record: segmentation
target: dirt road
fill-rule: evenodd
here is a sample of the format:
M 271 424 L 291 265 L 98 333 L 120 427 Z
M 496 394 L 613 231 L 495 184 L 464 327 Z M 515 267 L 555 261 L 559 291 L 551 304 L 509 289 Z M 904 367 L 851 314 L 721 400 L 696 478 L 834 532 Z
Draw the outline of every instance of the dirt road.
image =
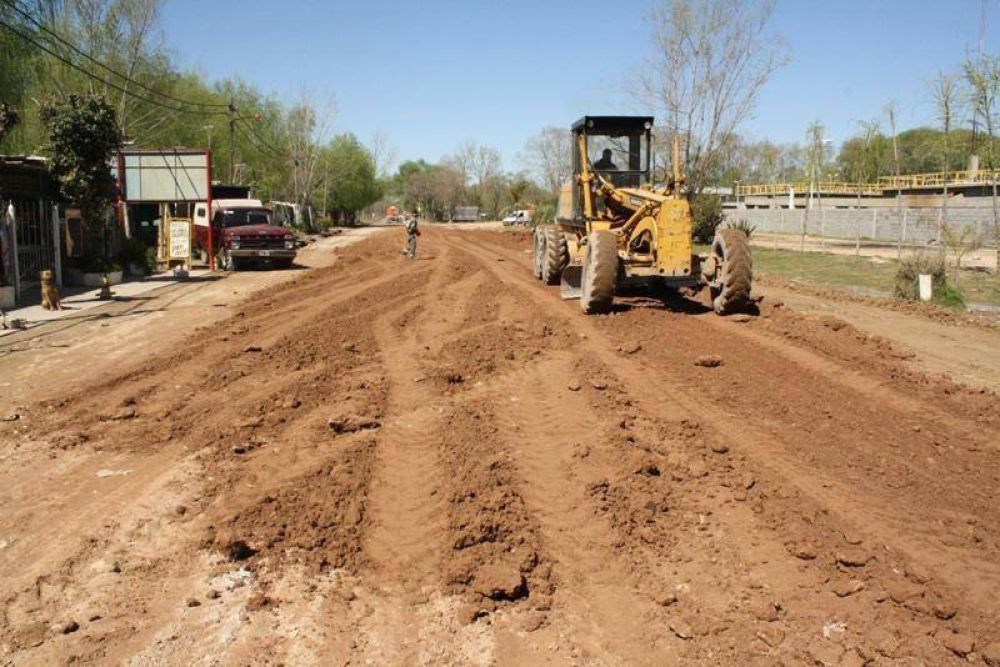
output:
M 59 391 L 0 425 L 0 658 L 13 664 L 92 663 L 169 664 L 963 664 L 1000 664 L 1000 512 L 1000 399 L 920 372 L 904 352 L 833 317 L 816 317 L 764 303 L 760 317 L 719 319 L 696 302 L 627 298 L 612 316 L 588 318 L 530 276 L 527 236 L 427 229 L 416 262 L 400 258 L 398 229 L 340 250 L 338 262 L 258 293 L 229 317 L 198 333 L 200 345 L 174 341 L 121 372 L 93 374 L 80 391 Z

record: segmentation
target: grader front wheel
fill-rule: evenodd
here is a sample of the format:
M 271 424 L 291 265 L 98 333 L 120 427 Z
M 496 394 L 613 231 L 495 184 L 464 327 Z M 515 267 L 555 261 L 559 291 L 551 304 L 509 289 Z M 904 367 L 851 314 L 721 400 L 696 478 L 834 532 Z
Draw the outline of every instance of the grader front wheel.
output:
M 617 239 L 612 231 L 596 231 L 589 235 L 583 264 L 581 282 L 582 291 L 581 300 L 581 308 L 585 314 L 602 314 L 611 311 L 619 269 L 619 258 L 617 250 Z
M 752 262 L 748 238 L 744 232 L 736 229 L 720 229 L 713 240 L 711 261 L 715 267 L 715 271 L 709 285 L 713 308 L 720 315 L 730 314 L 745 309 L 749 306 L 752 280 Z
M 562 272 L 569 263 L 569 252 L 567 240 L 561 232 L 555 227 L 548 227 L 544 233 L 544 252 L 541 278 L 546 284 L 551 285 L 559 284 Z

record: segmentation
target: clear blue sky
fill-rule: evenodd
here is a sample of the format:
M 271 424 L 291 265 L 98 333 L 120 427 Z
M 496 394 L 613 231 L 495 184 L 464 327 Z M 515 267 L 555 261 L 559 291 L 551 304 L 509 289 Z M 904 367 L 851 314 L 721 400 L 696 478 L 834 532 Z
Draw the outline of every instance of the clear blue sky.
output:
M 295 99 L 306 89 L 315 100 L 335 96 L 338 108 L 335 131 L 352 131 L 365 142 L 378 129 L 389 135 L 402 160 L 420 158 L 436 161 L 466 138 L 499 147 L 508 168 L 517 168 L 517 155 L 527 138 L 546 125 L 566 126 L 585 113 L 638 112 L 624 85 L 630 71 L 642 66 L 650 42 L 644 18 L 654 0 L 285 0 L 168 0 L 164 13 L 166 42 L 184 65 L 217 80 L 237 74 L 265 91 Z M 802 142 L 807 124 L 819 119 L 837 144 L 854 131 L 858 120 L 878 117 L 888 99 L 899 101 L 901 127 L 932 122 L 926 82 L 940 70 L 954 69 L 978 42 L 982 0 L 778 0 L 773 25 L 789 45 L 792 63 L 779 70 L 763 92 L 757 111 L 742 131 L 750 137 Z M 1000 52 L 1000 0 L 987 0 L 986 51 Z

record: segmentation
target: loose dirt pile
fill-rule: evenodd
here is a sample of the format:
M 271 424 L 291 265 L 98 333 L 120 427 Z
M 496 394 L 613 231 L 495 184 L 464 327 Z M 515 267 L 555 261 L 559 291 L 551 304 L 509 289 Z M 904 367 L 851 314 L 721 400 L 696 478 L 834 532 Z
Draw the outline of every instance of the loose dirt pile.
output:
M 85 392 L 26 407 L 17 421 L 0 423 L 0 635 L 4 660 L 15 663 L 198 662 L 539 664 L 999 664 L 1000 521 L 998 517 L 1000 401 L 995 395 L 917 372 L 893 342 L 862 333 L 838 319 L 806 316 L 765 300 L 757 317 L 719 318 L 698 301 L 626 297 L 610 316 L 590 318 L 530 277 L 529 235 L 430 229 L 423 234 L 416 262 L 400 257 L 401 233 L 388 232 L 341 251 L 338 263 L 255 295 L 233 317 L 92 384 Z

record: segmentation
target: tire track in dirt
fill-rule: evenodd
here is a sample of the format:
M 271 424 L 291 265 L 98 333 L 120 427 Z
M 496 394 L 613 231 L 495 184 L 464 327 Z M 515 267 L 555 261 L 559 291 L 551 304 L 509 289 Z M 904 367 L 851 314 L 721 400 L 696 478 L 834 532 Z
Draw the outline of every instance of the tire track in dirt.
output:
M 676 370 L 678 360 L 689 365 L 693 360 L 693 355 L 689 349 L 678 349 L 670 344 L 671 340 L 712 343 L 714 338 L 705 338 L 704 329 L 693 331 L 698 326 L 694 321 L 686 322 L 682 330 L 689 330 L 688 337 L 682 335 L 663 341 L 661 361 L 651 368 L 644 357 L 642 365 L 632 360 L 625 360 L 611 351 L 613 345 L 603 341 L 628 339 L 638 336 L 644 340 L 657 340 L 627 317 L 614 316 L 607 318 L 600 318 L 595 322 L 581 322 L 580 327 L 586 331 L 606 333 L 595 336 L 604 344 L 591 343 L 587 346 L 605 365 L 619 369 L 618 377 L 627 379 L 627 384 L 637 388 L 643 386 L 657 386 L 659 391 L 666 391 L 669 386 L 682 387 L 671 400 L 678 409 L 689 415 L 698 416 L 715 427 L 721 424 L 733 424 L 720 432 L 728 441 L 741 443 L 737 451 L 743 453 L 752 452 L 759 462 L 761 456 L 768 457 L 773 448 L 773 433 L 759 431 L 754 435 L 748 434 L 748 425 L 761 420 L 753 414 L 734 415 L 728 410 L 716 410 L 712 401 L 726 403 L 716 394 L 709 394 L 710 401 L 698 403 L 691 401 L 692 392 L 690 384 L 691 372 L 686 372 L 683 377 L 674 376 L 673 381 L 663 382 L 664 377 L 671 378 L 671 371 Z M 922 584 L 928 582 L 922 565 L 906 566 L 906 560 L 916 557 L 919 561 L 922 551 L 900 531 L 890 530 L 883 532 L 889 526 L 881 525 L 876 530 L 875 543 L 885 540 L 894 544 L 896 553 L 882 558 L 889 566 L 880 567 L 881 575 L 874 580 L 888 586 L 915 586 L 918 590 L 917 596 L 922 600 L 941 599 L 937 589 L 925 591 Z M 809 498 L 808 506 L 837 508 L 842 528 L 838 530 L 835 523 L 830 528 L 837 534 L 844 533 L 851 534 L 853 522 L 844 518 L 849 514 L 870 518 L 863 506 L 860 511 L 848 509 L 853 505 L 857 509 L 858 498 L 857 489 L 853 489 L 854 494 L 834 499 L 816 489 L 830 484 L 815 485 L 816 472 L 804 476 L 800 474 L 790 474 L 788 469 L 776 471 L 781 486 L 790 486 L 798 494 L 805 494 L 804 498 Z M 938 639 L 921 643 L 921 651 L 914 655 L 934 656 L 938 659 L 946 659 L 951 653 L 943 648 L 941 644 L 947 644 L 949 629 L 958 631 L 958 625 L 938 622 L 941 634 L 936 628 L 931 634 L 938 633 Z M 971 606 L 965 615 L 966 623 L 979 628 L 979 632 L 989 640 L 990 632 L 984 629 L 992 626 L 989 619 L 996 616 L 989 610 L 985 618 L 978 615 L 987 601 L 982 598 L 974 596 L 965 602 Z M 943 614 L 942 618 L 951 618 L 947 609 L 940 609 L 931 602 L 922 602 L 922 606 L 897 603 L 906 610 L 921 609 L 918 613 L 920 617 L 933 619 L 937 613 Z M 505 276 L 524 287 L 530 298 L 537 301 L 544 298 L 543 293 L 527 278 L 530 274 L 526 272 L 523 276 Z M 973 582 L 967 576 L 960 579 L 950 575 L 960 573 L 946 569 L 930 570 L 948 582 L 945 589 L 955 585 L 960 589 Z M 836 559 L 837 542 L 824 537 L 821 531 L 813 530 L 813 535 L 829 552 L 828 558 Z M 659 318 L 666 317 L 667 321 L 659 319 L 657 329 L 669 327 L 684 315 L 672 318 L 667 313 L 654 313 Z M 487 263 L 491 254 L 499 250 L 490 244 L 489 249 L 480 248 L 471 252 Z M 669 418 L 671 410 L 664 412 L 663 404 L 656 405 L 648 404 L 654 414 L 660 413 Z M 904 579 L 902 583 L 892 579 L 892 571 L 895 566 L 908 573 L 906 577 L 896 576 L 895 579 Z M 789 387 L 789 379 L 777 372 L 775 378 Z M 908 530 L 916 527 L 910 518 L 902 523 Z M 822 387 L 829 387 L 829 381 L 816 377 Z M 979 573 L 983 574 L 984 561 L 979 561 Z M 805 646 L 798 648 L 809 655 L 810 648 Z M 879 424 L 877 417 L 867 423 Z M 603 338 L 608 332 L 613 336 L 609 339 Z M 774 414 L 775 410 L 769 410 L 765 415 Z M 755 349 L 751 356 L 761 354 Z M 970 593 L 974 593 L 974 589 L 965 589 Z M 951 594 L 945 591 L 945 599 Z M 765 424 L 774 424 L 764 419 Z M 786 522 L 790 517 L 784 516 Z M 910 571 L 919 573 L 911 575 Z M 654 367 L 656 374 L 651 373 Z
M 48 558 L 17 591 L 5 582 L 0 635 L 12 637 L 16 662 L 222 662 L 470 664 L 843 664 L 954 663 L 970 636 L 979 649 L 996 640 L 994 602 L 956 587 L 961 568 L 989 583 L 994 531 L 985 484 L 995 472 L 983 437 L 965 444 L 964 419 L 991 434 L 990 399 L 950 393 L 942 402 L 954 416 L 912 429 L 906 401 L 918 408 L 943 386 L 934 383 L 905 396 L 920 381 L 874 361 L 877 350 L 823 324 L 781 320 L 781 314 L 740 325 L 657 310 L 638 298 L 612 317 L 588 318 L 531 279 L 521 241 L 506 235 L 430 230 L 422 237 L 422 259 L 412 263 L 398 257 L 399 233 L 347 250 L 338 272 L 312 272 L 302 286 L 249 302 L 196 352 L 178 345 L 117 382 L 98 382 L 93 396 L 57 415 L 33 408 L 22 425 L 34 444 L 15 449 L 18 470 L 47 465 L 47 478 L 33 476 L 51 499 L 60 488 L 73 489 L 73 504 L 41 505 L 21 523 L 0 522 L 40 542 L 32 550 Z M 101 480 L 123 489 L 114 499 L 89 498 L 77 475 L 100 465 L 98 447 L 118 466 L 161 481 L 148 488 L 129 474 Z M 280 295 L 299 294 L 300 304 L 268 319 L 265 304 Z M 2 497 L 4 505 L 36 502 L 26 479 Z M 47 625 L 70 615 L 82 621 L 76 633 L 54 634 Z M 694 367 L 694 357 L 714 351 L 725 357 L 720 369 Z M 25 550 L 17 540 L 0 553 L 13 568 Z M 940 481 L 909 459 L 950 457 L 934 466 Z M 36 537 L 46 519 L 72 539 Z M 87 432 L 61 449 L 59 437 Z M 871 483 L 889 474 L 900 486 Z M 110 559 L 121 559 L 121 572 L 107 570 Z M 879 389 L 863 391 L 869 376 Z
M 676 647 L 656 646 L 662 635 L 635 621 L 636 616 L 648 620 L 660 616 L 660 608 L 649 595 L 640 595 L 634 590 L 635 578 L 617 550 L 620 538 L 604 522 L 594 521 L 594 506 L 586 487 L 609 472 L 608 460 L 593 461 L 591 444 L 604 429 L 606 418 L 597 417 L 584 395 L 566 389 L 574 380 L 572 353 L 563 352 L 543 359 L 491 389 L 497 403 L 505 406 L 506 442 L 524 481 L 523 494 L 532 515 L 538 518 L 546 552 L 552 560 L 553 577 L 559 581 L 548 622 L 569 634 L 573 647 L 621 664 L 670 664 L 676 662 Z M 658 587 L 646 580 L 647 590 Z

